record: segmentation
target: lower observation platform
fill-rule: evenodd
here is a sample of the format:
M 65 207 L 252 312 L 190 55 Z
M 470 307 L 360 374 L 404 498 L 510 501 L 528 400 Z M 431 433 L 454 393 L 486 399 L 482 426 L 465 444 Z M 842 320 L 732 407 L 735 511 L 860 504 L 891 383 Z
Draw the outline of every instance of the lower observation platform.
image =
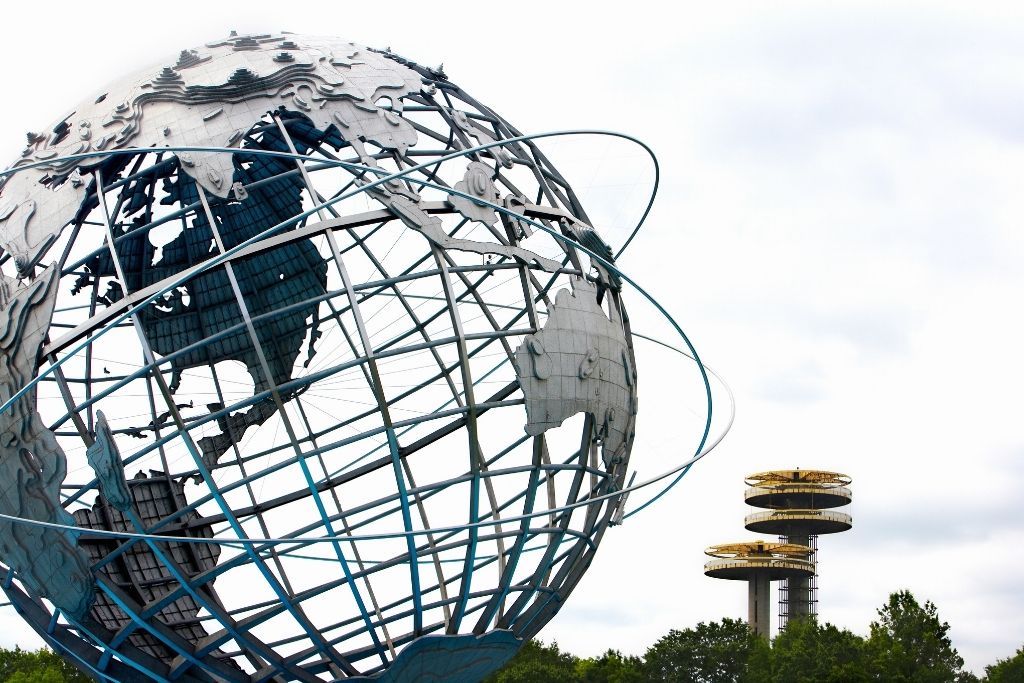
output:
M 784 579 L 799 580 L 814 576 L 814 563 L 810 558 L 812 547 L 790 543 L 775 543 L 758 540 L 747 542 L 718 545 L 706 549 L 705 553 L 713 558 L 705 564 L 705 575 L 715 578 L 741 580 L 748 582 L 748 625 L 754 633 L 766 638 L 770 637 L 770 620 L 771 582 Z
M 724 544 L 710 547 L 704 552 L 715 559 L 705 563 L 705 575 L 715 578 L 748 581 L 756 577 L 763 577 L 771 581 L 792 578 L 807 577 L 814 574 L 814 563 L 806 558 L 811 554 L 811 548 L 798 544 L 752 541 L 741 543 Z

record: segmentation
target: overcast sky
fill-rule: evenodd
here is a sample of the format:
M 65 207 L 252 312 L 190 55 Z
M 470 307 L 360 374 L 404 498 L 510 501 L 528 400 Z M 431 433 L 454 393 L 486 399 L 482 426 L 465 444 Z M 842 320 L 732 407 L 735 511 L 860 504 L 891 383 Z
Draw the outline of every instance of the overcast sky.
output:
M 703 577 L 704 546 L 751 537 L 742 528 L 744 474 L 776 467 L 834 468 L 854 477 L 853 531 L 820 540 L 820 617 L 863 634 L 889 592 L 904 588 L 935 602 L 969 668 L 978 671 L 1024 644 L 1024 513 L 1024 434 L 1021 429 L 1024 329 L 1021 323 L 1024 192 L 1024 13 L 990 4 L 905 3 L 674 3 L 673 11 L 635 1 L 615 4 L 398 2 L 12 3 L 5 7 L 0 76 L 4 100 L 0 157 L 16 159 L 28 130 L 43 130 L 109 81 L 235 30 L 331 34 L 395 51 L 423 64 L 443 63 L 450 78 L 526 132 L 598 127 L 630 133 L 650 144 L 663 164 L 660 198 L 647 226 L 620 262 L 679 319 L 708 364 L 725 376 L 737 395 L 737 420 L 731 435 L 662 502 L 608 533 L 590 573 L 541 636 L 583 656 L 611 647 L 638 654 L 669 629 L 746 613 L 744 585 Z M 649 180 L 641 155 L 609 142 L 580 147 L 581 192 L 609 217 L 608 235 L 619 235 Z M 681 440 L 676 457 L 683 458 L 693 437 L 644 414 L 656 402 L 690 416 L 701 404 L 660 390 L 647 395 L 640 347 L 641 429 L 654 444 Z M 0 615 L 0 645 L 36 646 L 39 641 L 14 616 Z M 625 181 L 613 171 L 619 162 L 635 176 Z M 626 209 L 615 213 L 616 188 Z

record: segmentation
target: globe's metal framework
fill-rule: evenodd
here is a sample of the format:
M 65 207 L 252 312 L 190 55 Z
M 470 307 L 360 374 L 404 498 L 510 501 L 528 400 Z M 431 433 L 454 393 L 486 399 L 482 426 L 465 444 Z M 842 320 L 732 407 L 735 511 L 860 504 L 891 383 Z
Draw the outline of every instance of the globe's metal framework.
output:
M 449 81 L 442 71 L 332 39 L 241 35 L 181 53 L 176 63 L 103 93 L 43 135 L 29 134 L 29 147 L 0 190 L 0 313 L 0 438 L 0 574 L 8 598 L 46 640 L 96 675 L 118 679 L 322 680 L 381 675 L 396 680 L 427 670 L 442 679 L 473 680 L 499 664 L 554 615 L 588 566 L 607 527 L 621 517 L 636 410 L 637 374 L 620 273 L 569 186 L 531 140 Z M 695 457 L 708 451 L 709 418 Z

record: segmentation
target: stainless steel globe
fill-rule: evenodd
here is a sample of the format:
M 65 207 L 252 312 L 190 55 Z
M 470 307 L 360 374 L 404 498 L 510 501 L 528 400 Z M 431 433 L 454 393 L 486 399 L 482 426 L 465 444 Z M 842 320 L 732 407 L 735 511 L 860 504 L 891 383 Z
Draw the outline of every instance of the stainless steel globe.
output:
M 123 680 L 477 680 L 504 662 L 558 611 L 586 570 L 619 506 L 637 415 L 636 366 L 619 276 L 589 254 L 612 258 L 568 184 L 531 140 L 434 69 L 340 40 L 283 34 L 233 36 L 191 50 L 96 94 L 46 131 L 34 133 L 0 189 L 0 574 L 8 597 L 47 642 L 95 676 Z

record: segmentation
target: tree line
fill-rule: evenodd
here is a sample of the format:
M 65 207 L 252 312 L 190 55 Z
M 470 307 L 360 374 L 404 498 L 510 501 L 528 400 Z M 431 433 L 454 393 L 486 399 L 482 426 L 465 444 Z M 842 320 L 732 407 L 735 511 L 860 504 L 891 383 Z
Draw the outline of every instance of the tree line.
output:
M 927 600 L 922 607 L 908 590 L 893 593 L 880 609 L 867 638 L 812 619 L 794 619 L 770 642 L 752 633 L 744 621 L 725 618 L 719 622 L 699 623 L 696 627 L 671 631 L 648 648 L 643 657 L 624 655 L 612 648 L 597 658 L 580 658 L 560 650 L 556 642 L 549 645 L 533 640 L 526 643 L 507 665 L 487 679 L 486 683 L 642 683 L 664 681 L 692 683 L 855 683 L 883 681 L 889 683 L 1024 683 L 1024 646 L 1011 656 L 988 666 L 983 680 L 963 669 L 963 661 L 948 636 L 949 624 L 940 620 L 935 605 Z M 48 649 L 28 651 L 0 649 L 0 683 L 87 683 L 91 679 Z
M 948 636 L 949 624 L 939 618 L 936 606 L 928 600 L 922 606 L 908 590 L 891 594 L 870 626 L 867 638 L 814 619 L 792 619 L 772 642 L 751 632 L 744 621 L 725 618 L 719 622 L 699 623 L 696 627 L 671 631 L 652 645 L 642 657 L 624 655 L 612 648 L 595 658 L 580 658 L 559 649 L 558 645 L 529 641 L 508 664 L 489 678 L 486 683 L 642 683 L 660 681 L 695 683 L 934 683 L 1024 683 L 1024 646 L 1011 656 L 986 667 L 984 679 L 962 669 L 964 663 Z
M 0 680 L 4 683 L 89 683 L 93 680 L 50 650 L 45 648 L 35 651 L 27 651 L 16 648 L 12 650 L 0 649 Z

